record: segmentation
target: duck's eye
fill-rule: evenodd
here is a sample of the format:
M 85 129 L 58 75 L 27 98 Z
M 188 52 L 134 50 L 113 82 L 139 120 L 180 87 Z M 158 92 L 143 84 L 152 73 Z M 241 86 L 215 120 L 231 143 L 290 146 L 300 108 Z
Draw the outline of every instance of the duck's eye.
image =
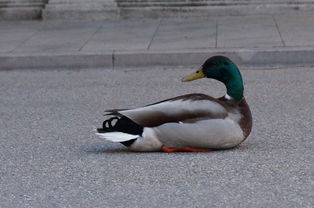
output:
M 199 73 L 201 71 L 196 71 L 196 73 Z

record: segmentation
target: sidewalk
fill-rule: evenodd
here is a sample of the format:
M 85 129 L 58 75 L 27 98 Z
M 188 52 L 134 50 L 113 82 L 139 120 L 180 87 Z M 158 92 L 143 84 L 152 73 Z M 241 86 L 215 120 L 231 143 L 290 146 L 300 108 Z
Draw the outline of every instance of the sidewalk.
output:
M 296 66 L 314 65 L 314 15 L 292 15 L 228 17 L 181 19 L 163 19 L 159 20 L 149 19 L 136 19 L 111 21 L 83 22 L 42 21 L 0 22 L 0 69 L 67 67 L 107 67 L 161 65 L 197 65 L 203 62 L 207 57 L 218 54 L 226 55 L 241 65 L 270 67 L 291 65 Z

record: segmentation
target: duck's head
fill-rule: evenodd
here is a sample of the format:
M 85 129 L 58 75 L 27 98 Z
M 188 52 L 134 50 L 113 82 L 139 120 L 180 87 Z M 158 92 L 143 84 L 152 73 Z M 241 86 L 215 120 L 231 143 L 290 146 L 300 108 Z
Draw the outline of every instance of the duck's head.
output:
M 224 83 L 227 89 L 227 95 L 236 100 L 241 100 L 243 96 L 243 90 L 244 90 L 242 78 L 240 72 L 238 68 L 229 58 L 222 56 L 213 56 L 205 61 L 205 63 L 195 72 L 183 78 L 182 81 L 185 82 L 194 80 L 207 77 L 208 78 L 215 79 Z

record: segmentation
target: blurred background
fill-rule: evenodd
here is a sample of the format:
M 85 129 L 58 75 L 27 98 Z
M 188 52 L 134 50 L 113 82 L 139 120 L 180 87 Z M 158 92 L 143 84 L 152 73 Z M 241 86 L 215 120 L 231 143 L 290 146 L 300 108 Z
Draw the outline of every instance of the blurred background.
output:
M 207 16 L 236 15 L 279 14 L 284 14 L 292 12 L 313 11 L 314 7 L 314 1 L 308 0 L 278 0 L 274 1 L 270 0 L 0 0 L 0 19 L 5 20 L 17 20 L 40 19 L 44 20 L 53 19 L 97 20 L 104 19 L 112 19 L 130 17 L 153 17 L 151 18 L 186 16 Z

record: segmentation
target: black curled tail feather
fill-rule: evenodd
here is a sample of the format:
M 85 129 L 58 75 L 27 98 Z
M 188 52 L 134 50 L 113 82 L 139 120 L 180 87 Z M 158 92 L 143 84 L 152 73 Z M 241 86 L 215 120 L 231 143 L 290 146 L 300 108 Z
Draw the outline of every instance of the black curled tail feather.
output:
M 112 117 L 108 119 L 103 122 L 103 126 L 102 128 L 98 128 L 97 131 L 98 133 L 115 132 L 121 132 L 136 135 L 142 135 L 143 131 L 143 127 L 137 124 L 128 118 L 124 116 L 122 117 Z
M 98 133 L 115 132 L 121 132 L 136 135 L 142 135 L 143 131 L 143 127 L 137 124 L 128 118 L 124 116 L 123 117 L 119 117 L 115 116 L 108 119 L 103 122 L 103 126 L 102 128 L 98 128 L 97 131 Z M 133 140 L 122 142 L 121 143 L 126 146 L 130 146 L 136 139 L 133 139 Z

